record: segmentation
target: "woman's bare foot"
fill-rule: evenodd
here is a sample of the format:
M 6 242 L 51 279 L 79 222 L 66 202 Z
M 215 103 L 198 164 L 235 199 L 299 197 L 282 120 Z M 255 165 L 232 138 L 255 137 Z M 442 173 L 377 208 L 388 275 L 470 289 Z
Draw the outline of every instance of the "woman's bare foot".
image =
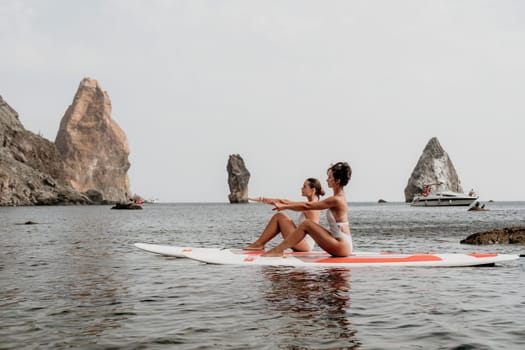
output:
M 243 250 L 263 251 L 264 249 L 264 245 L 258 245 L 254 243 L 253 243 L 249 245 L 244 247 Z
M 283 251 L 277 250 L 274 248 L 273 248 L 262 254 L 261 257 L 283 257 Z

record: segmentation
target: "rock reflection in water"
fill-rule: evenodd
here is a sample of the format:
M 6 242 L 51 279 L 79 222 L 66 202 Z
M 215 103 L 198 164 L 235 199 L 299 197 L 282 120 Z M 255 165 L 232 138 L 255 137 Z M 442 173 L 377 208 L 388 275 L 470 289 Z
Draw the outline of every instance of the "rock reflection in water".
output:
M 107 239 L 102 236 L 93 236 L 89 237 L 83 237 L 69 246 L 61 262 L 65 265 L 58 265 L 62 271 L 61 280 L 57 291 L 64 299 L 69 301 L 61 312 L 56 313 L 56 317 L 64 312 L 63 321 L 77 325 L 79 330 L 82 329 L 81 334 L 90 336 L 99 335 L 109 329 L 118 327 L 134 313 L 131 307 L 121 301 L 128 295 L 128 287 L 125 280 L 114 267 L 120 265 L 115 260 L 115 255 L 111 253 Z
M 359 344 L 356 338 L 356 332 L 348 316 L 351 300 L 350 292 L 351 288 L 350 280 L 351 276 L 349 269 L 339 268 L 312 270 L 296 268 L 278 267 L 269 267 L 263 269 L 262 273 L 269 283 L 263 292 L 264 297 L 271 312 L 278 313 L 269 337 L 284 339 L 284 348 L 310 348 L 313 344 L 332 349 L 359 349 Z

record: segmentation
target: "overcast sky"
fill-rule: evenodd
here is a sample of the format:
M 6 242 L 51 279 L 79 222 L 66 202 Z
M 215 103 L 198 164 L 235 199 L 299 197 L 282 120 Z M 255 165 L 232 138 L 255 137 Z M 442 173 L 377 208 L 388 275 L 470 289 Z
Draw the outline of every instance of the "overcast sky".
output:
M 227 202 L 228 191 L 226 166 L 229 154 L 241 154 L 251 174 L 249 194 L 300 199 L 300 187 L 306 177 L 319 177 L 326 186 L 326 169 L 332 162 L 347 161 L 353 166 L 353 177 L 346 191 L 349 201 L 403 201 L 405 186 L 428 140 L 435 135 L 453 161 L 465 192 L 474 187 L 484 200 L 525 200 L 525 187 L 522 183 L 525 172 L 525 1 L 478 0 L 248 1 L 142 1 L 0 0 L 0 94 L 18 112 L 24 127 L 54 141 L 62 117 L 84 76 L 97 79 L 112 101 L 112 117 L 126 133 L 131 150 L 129 174 L 133 193 L 164 202 Z

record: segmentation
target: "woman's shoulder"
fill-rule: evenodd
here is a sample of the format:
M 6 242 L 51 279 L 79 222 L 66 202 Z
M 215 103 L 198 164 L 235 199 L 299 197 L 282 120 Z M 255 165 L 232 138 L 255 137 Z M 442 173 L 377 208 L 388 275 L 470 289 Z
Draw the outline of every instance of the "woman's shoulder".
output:
M 332 206 L 332 210 L 334 210 L 334 214 L 336 213 L 343 212 L 348 210 L 348 204 L 344 195 L 340 196 L 339 195 L 337 196 L 333 196 L 336 197 L 334 201 L 334 205 Z
M 346 198 L 344 195 L 333 195 L 331 196 L 326 198 L 325 201 L 329 202 L 338 203 L 347 203 Z

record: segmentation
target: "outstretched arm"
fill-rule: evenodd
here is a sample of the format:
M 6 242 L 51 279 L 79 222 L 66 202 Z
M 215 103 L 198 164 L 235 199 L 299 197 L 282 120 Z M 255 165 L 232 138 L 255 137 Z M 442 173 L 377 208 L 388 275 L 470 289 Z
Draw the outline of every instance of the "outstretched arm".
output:
M 274 206 L 273 210 L 281 211 L 284 210 L 302 211 L 313 210 L 322 210 L 326 209 L 331 208 L 337 205 L 337 199 L 332 196 L 321 201 L 313 202 L 296 202 L 288 201 L 288 203 L 272 203 Z
M 249 201 L 252 201 L 262 203 L 275 205 L 276 203 L 281 205 L 288 204 L 292 203 L 292 201 L 286 199 L 274 198 L 265 197 L 259 196 L 261 197 L 248 198 Z

